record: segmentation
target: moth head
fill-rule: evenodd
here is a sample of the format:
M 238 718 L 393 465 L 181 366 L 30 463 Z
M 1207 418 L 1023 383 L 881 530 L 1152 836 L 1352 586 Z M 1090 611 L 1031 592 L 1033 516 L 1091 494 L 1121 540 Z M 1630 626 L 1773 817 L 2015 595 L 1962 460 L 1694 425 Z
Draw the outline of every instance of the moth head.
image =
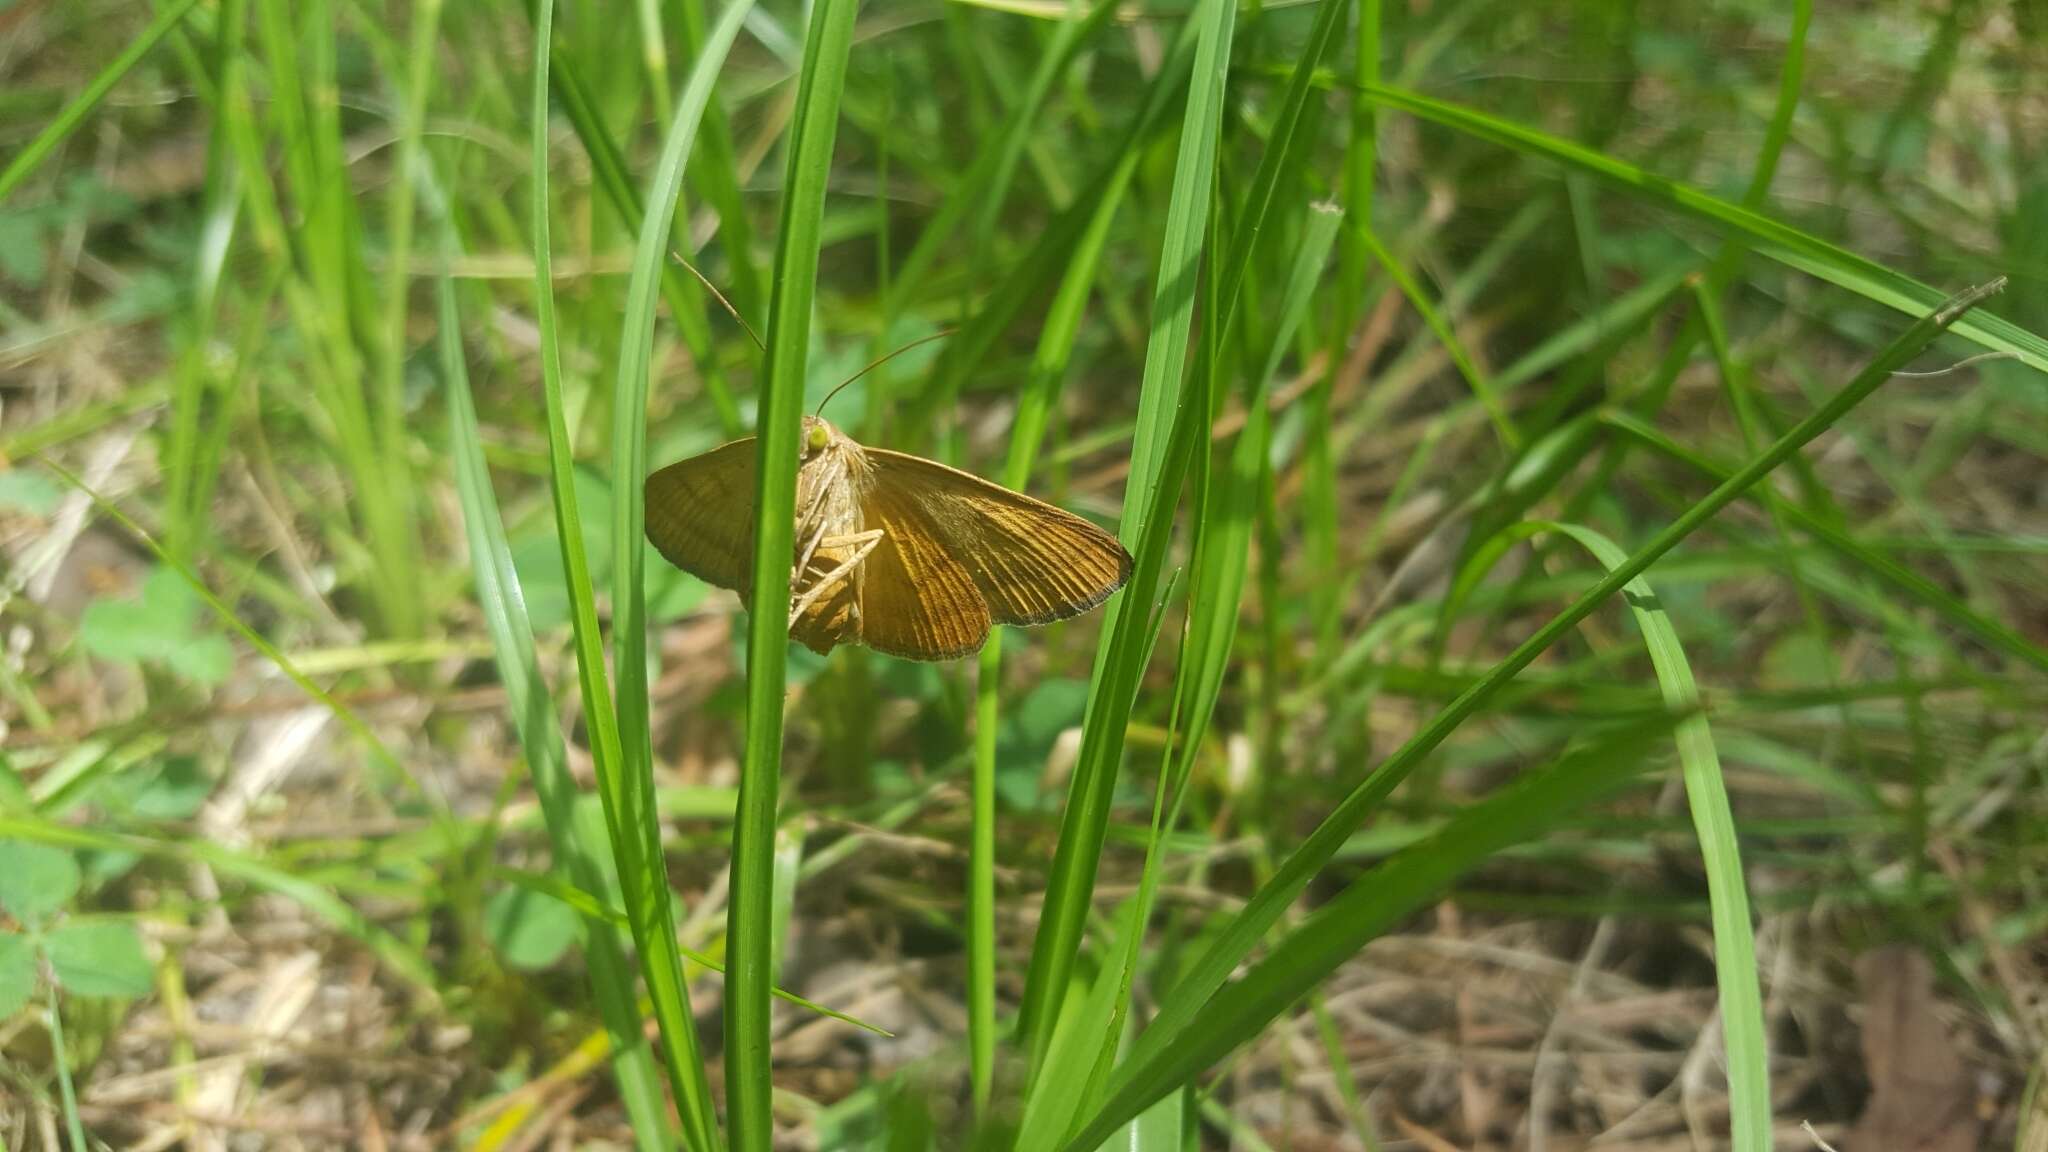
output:
M 837 431 L 819 416 L 806 416 L 803 422 L 800 452 L 802 458 L 808 459 L 824 451 L 837 436 Z

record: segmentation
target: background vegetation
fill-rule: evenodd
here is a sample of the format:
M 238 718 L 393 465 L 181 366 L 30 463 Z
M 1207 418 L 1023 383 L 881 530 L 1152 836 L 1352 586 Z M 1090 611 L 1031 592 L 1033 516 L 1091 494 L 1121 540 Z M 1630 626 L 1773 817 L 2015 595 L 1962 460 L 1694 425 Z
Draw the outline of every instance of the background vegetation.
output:
M 1987 1146 L 2037 1138 L 2048 936 L 2048 340 L 2048 10 L 2034 0 L 1694 6 L 1427 0 L 1143 4 L 1046 0 L 570 3 L 16 0 L 0 6 L 0 614 L 0 1141 L 7 1147 L 675 1147 L 1273 1148 Z M 863 363 L 941 331 L 848 389 L 831 415 L 864 442 L 940 457 L 1116 525 L 1139 565 L 1105 612 L 993 641 L 978 660 L 923 667 L 846 649 L 820 661 L 643 546 L 640 476 L 758 426 L 770 463 L 793 460 L 798 415 Z M 757 571 L 787 567 L 790 488 L 768 486 Z M 764 345 L 683 269 L 686 253 Z

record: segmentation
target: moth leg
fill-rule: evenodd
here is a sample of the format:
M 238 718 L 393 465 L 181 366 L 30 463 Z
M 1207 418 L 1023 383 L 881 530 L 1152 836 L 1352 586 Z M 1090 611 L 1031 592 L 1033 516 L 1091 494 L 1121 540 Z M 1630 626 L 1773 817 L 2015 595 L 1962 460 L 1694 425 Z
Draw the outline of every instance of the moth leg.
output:
M 808 529 L 809 537 L 793 568 L 793 575 L 799 575 L 807 569 L 816 551 L 824 541 L 825 526 L 821 521 L 821 512 L 825 496 L 839 480 L 844 469 L 843 462 L 835 458 L 825 463 L 825 467 L 833 469 L 830 473 L 820 476 L 797 520 L 796 531 L 801 537 Z
M 808 570 L 817 551 L 826 539 L 825 527 L 821 522 L 811 533 L 795 562 L 792 574 L 793 582 Z
M 844 462 L 835 457 L 822 462 L 820 469 L 821 474 L 813 485 L 808 499 L 797 515 L 796 530 L 800 535 L 818 517 L 826 496 L 842 478 Z
M 793 601 L 790 612 L 790 623 L 792 627 L 808 608 L 843 581 L 879 544 L 885 533 L 880 528 L 841 536 L 822 537 L 814 542 L 814 546 L 829 544 L 835 547 L 853 547 L 852 553 L 835 567 L 821 574 Z

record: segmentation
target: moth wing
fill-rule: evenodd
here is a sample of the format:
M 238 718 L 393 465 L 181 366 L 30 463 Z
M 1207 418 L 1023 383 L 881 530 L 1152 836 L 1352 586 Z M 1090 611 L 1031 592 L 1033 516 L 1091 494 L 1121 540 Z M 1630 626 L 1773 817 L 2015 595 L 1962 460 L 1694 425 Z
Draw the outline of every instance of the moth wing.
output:
M 980 649 L 992 626 L 990 611 L 976 582 L 916 494 L 901 485 L 876 484 L 867 493 L 862 510 L 866 528 L 881 528 L 883 536 L 860 570 L 860 643 L 886 654 L 917 660 L 948 660 L 968 655 Z
M 892 451 L 867 449 L 873 469 L 868 500 L 915 506 L 943 547 L 971 579 L 995 622 L 1014 625 L 1039 625 L 1076 616 L 1102 603 L 1129 578 L 1133 559 L 1114 536 L 1070 512 L 933 461 Z
M 710 583 L 746 595 L 751 584 L 756 460 L 755 440 L 751 437 L 733 441 L 699 455 L 676 462 L 649 475 L 644 483 L 646 535 L 665 559 L 677 567 Z

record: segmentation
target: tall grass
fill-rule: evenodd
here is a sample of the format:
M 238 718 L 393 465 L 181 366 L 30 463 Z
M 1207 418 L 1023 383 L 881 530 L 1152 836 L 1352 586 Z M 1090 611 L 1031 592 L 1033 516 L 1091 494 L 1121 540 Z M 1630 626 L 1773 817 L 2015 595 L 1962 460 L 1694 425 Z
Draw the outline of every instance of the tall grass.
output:
M 1705 959 L 1731 1147 L 1771 1147 L 1779 1037 L 1765 919 L 1805 907 L 1854 908 L 1854 937 L 1907 932 L 1946 957 L 1947 990 L 2013 1053 L 2038 1036 L 2009 952 L 2037 939 L 2028 784 L 2048 649 L 2026 611 L 2044 549 L 2023 497 L 2045 452 L 2039 173 L 1990 144 L 1966 154 L 2021 192 L 2010 206 L 1898 159 L 1938 134 L 1943 96 L 1974 33 L 1944 16 L 1890 104 L 1863 113 L 1820 84 L 1831 14 L 1801 0 L 1728 63 L 1707 31 L 1664 13 L 1556 17 L 1627 82 L 1528 86 L 1497 61 L 1534 20 L 1497 3 L 1252 5 L 1216 0 L 1139 15 L 1113 4 L 982 0 L 930 12 L 820 3 L 527 4 L 524 21 L 473 0 L 427 0 L 390 15 L 358 0 L 180 0 L 129 21 L 73 82 L 0 104 L 15 151 L 0 174 L 0 229 L 63 272 L 0 296 L 0 371 L 74 349 L 83 381 L 105 366 L 77 332 L 143 331 L 136 376 L 112 392 L 11 389 L 49 419 L 0 427 L 0 450 L 49 455 L 58 496 L 7 487 L 4 503 L 74 533 L 88 510 L 193 589 L 199 615 L 249 653 L 219 691 L 142 656 L 124 718 L 77 680 L 114 660 L 88 626 L 27 600 L 35 555 L 6 587 L 19 635 L 81 637 L 1 667 L 0 837 L 141 862 L 88 899 L 163 916 L 160 938 L 199 948 L 181 875 L 206 869 L 236 921 L 281 900 L 407 991 L 407 1026 L 467 1028 L 480 1053 L 433 1109 L 451 1143 L 539 1140 L 548 1095 L 608 1058 L 612 1078 L 556 1112 L 596 1123 L 617 1105 L 638 1148 L 769 1149 L 797 1126 L 819 1145 L 1077 1152 L 1276 1140 L 1250 1096 L 1313 1051 L 1357 1140 L 1376 1147 L 1380 1083 L 1332 994 L 1366 948 L 1453 901 L 1472 919 L 1623 925 Z M 648 561 L 640 483 L 653 465 L 753 432 L 753 588 L 780 589 L 790 572 L 800 418 L 849 348 L 944 328 L 944 344 L 847 394 L 891 448 L 929 452 L 1115 524 L 1135 571 L 1098 617 L 989 641 L 971 670 L 791 653 L 778 595 L 729 632 L 730 603 Z M 134 765 L 186 751 L 233 771 L 219 739 L 275 674 L 340 722 L 339 771 L 380 830 L 229 846 L 111 802 Z M 117 217 L 82 193 L 144 120 L 143 79 L 206 137 L 196 189 Z M 859 1083 L 816 1089 L 795 1059 L 843 1064 L 808 1015 L 861 1024 L 884 986 L 933 1011 L 930 1036 L 865 1039 Z M 525 974 L 484 903 L 500 889 L 566 908 L 584 979 Z M 82 1128 L 98 1041 L 62 988 L 42 988 L 57 1061 L 36 1105 Z M 1703 106 L 1630 110 L 1634 72 L 1693 42 L 1741 83 L 1656 75 Z M 1993 353 L 1984 383 L 1894 379 L 1933 347 Z M 786 993 L 845 959 L 872 974 L 844 1016 Z M 1782 819 L 1750 804 L 1738 767 L 1814 804 Z M 498 721 L 526 770 L 501 780 L 473 763 Z M 701 267 L 766 339 L 759 353 L 674 255 Z M 1664 869 L 1625 892 L 1605 870 L 1648 842 Z M 1943 508 L 1944 472 L 1966 458 L 2003 470 Z M 1829 212 L 1773 189 L 1824 172 Z M 164 251 L 175 293 L 134 287 Z M 142 428 L 154 454 L 98 456 Z M 843 712 L 868 736 L 828 748 Z M 2007 526 L 1963 538 L 1947 518 Z M 1668 810 L 1641 785 L 1668 773 Z
M 774 1138 L 769 1008 L 775 946 L 772 916 L 788 621 L 783 597 L 769 592 L 788 587 L 792 565 L 798 452 L 822 218 L 858 0 L 824 0 L 813 9 L 799 76 L 771 284 L 757 441 L 754 543 L 751 586 L 756 592 L 748 630 L 746 735 L 733 843 L 726 1013 L 728 1114 L 734 1146 L 752 1152 L 772 1147 Z

